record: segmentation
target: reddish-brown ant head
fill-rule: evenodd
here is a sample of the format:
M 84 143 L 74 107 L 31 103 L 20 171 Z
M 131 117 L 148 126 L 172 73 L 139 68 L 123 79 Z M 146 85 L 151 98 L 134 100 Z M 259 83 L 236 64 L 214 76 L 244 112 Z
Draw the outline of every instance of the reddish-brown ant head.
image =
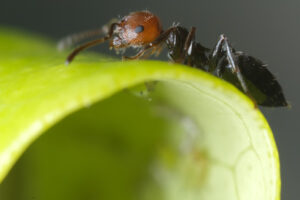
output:
M 131 13 L 123 18 L 115 27 L 114 31 L 114 35 L 110 43 L 110 46 L 116 48 L 125 48 L 129 46 L 138 47 L 149 43 L 153 41 L 161 34 L 162 30 L 162 26 L 158 17 L 147 11 L 142 11 L 136 12 Z

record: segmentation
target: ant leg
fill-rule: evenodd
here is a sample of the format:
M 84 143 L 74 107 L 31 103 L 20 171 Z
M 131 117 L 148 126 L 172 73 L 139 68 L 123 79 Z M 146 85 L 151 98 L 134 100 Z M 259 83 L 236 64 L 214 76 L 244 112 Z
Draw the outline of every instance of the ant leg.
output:
M 233 48 L 230 45 L 227 38 L 222 34 L 220 37 L 220 38 L 216 45 L 212 51 L 211 57 L 212 59 L 220 57 L 222 57 L 222 53 L 225 53 L 225 55 L 227 59 L 232 72 L 236 74 L 239 81 L 243 90 L 247 95 L 248 93 L 248 89 L 246 85 L 246 83 L 239 68 L 235 63 L 234 58 Z M 221 73 L 220 75 L 221 69 L 217 69 L 218 73 L 217 74 L 220 78 Z M 217 68 L 218 68 L 222 67 L 218 65 Z
M 152 50 L 151 52 L 149 47 L 147 50 L 146 48 L 142 48 L 135 56 L 130 57 L 126 56 L 122 56 L 122 60 L 133 60 L 141 58 L 145 59 L 146 58 L 153 54 L 155 54 L 155 56 L 158 56 L 160 53 L 162 49 L 163 48 L 161 43 L 158 44 L 152 48 Z
M 114 23 L 112 24 L 111 24 L 108 34 L 108 35 L 102 38 L 88 42 L 80 46 L 73 50 L 73 52 L 71 52 L 67 58 L 66 62 L 67 66 L 75 57 L 78 53 L 88 48 L 104 42 L 107 40 L 109 40 L 112 36 L 113 31 L 114 27 L 116 24 Z
M 194 27 L 192 27 L 190 31 L 191 32 L 189 32 L 184 45 L 184 54 L 182 59 L 188 59 L 185 61 L 185 65 L 186 64 L 190 66 L 194 65 L 193 64 L 191 58 L 193 47 L 193 43 L 195 38 L 195 34 L 196 28 Z
M 135 55 L 130 57 L 128 56 L 122 56 L 122 60 L 133 60 L 138 59 L 144 55 L 149 48 L 148 49 L 144 48 L 143 48 Z
M 227 58 L 231 67 L 233 73 L 236 73 L 238 79 L 243 89 L 246 94 L 248 93 L 248 89 L 246 85 L 246 83 L 244 79 L 240 70 L 239 66 L 236 65 L 233 57 L 234 57 L 232 50 L 232 47 L 230 46 L 227 38 L 223 36 L 224 38 L 224 46 L 226 50 Z
M 212 52 L 212 57 L 214 57 L 221 52 L 222 49 L 221 49 L 225 39 L 225 37 L 222 33 L 220 36 L 220 38 L 217 43 Z
M 159 56 L 164 47 L 164 45 L 165 44 L 161 43 L 155 47 L 156 48 L 152 50 L 151 54 L 154 54 L 156 57 Z
M 196 28 L 194 27 L 192 27 L 190 31 L 191 32 L 189 32 L 184 45 L 184 52 L 187 52 L 188 55 L 192 54 L 191 53 L 190 51 L 189 53 L 191 46 L 191 44 L 195 38 L 195 34 Z
M 216 68 L 215 69 L 213 74 L 218 77 L 222 78 L 222 74 L 224 71 L 224 64 L 223 64 L 225 59 L 227 58 L 222 57 L 217 64 Z
M 155 48 L 160 47 L 161 43 L 165 41 L 169 36 L 170 33 L 176 29 L 176 27 L 171 27 L 165 31 L 156 39 L 152 42 L 144 46 L 136 55 L 131 57 L 123 56 L 123 59 L 127 59 L 131 60 L 138 59 L 144 55 L 146 51 L 152 48 Z M 155 50 L 150 54 L 155 53 L 156 50 Z M 158 48 L 159 50 L 161 49 L 159 48 Z

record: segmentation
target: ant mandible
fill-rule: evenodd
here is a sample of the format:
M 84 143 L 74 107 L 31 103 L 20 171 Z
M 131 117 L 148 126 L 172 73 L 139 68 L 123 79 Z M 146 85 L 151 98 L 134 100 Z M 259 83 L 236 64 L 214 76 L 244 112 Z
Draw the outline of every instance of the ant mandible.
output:
M 139 52 L 135 56 L 129 57 L 122 56 L 125 59 L 138 59 L 155 53 L 159 54 L 164 44 L 167 48 L 169 58 L 176 63 L 180 63 L 200 69 L 210 73 L 231 83 L 255 101 L 259 105 L 273 107 L 286 106 L 288 105 L 283 94 L 281 87 L 275 78 L 261 61 L 240 51 L 236 51 L 230 44 L 226 36 L 221 35 L 217 43 L 213 49 L 206 48 L 199 43 L 195 41 L 195 34 L 196 28 L 192 27 L 189 32 L 186 28 L 175 25 L 163 31 L 161 23 L 158 17 L 148 11 L 140 11 L 138 12 L 133 12 L 119 20 L 113 20 L 101 29 L 77 34 L 68 37 L 59 42 L 59 48 L 63 49 L 72 45 L 84 39 L 101 34 L 106 34 L 103 38 L 98 39 L 85 43 L 74 50 L 68 57 L 66 61 L 67 64 L 71 62 L 77 54 L 83 50 L 109 40 L 109 46 L 117 51 L 123 50 L 129 47 L 139 48 Z

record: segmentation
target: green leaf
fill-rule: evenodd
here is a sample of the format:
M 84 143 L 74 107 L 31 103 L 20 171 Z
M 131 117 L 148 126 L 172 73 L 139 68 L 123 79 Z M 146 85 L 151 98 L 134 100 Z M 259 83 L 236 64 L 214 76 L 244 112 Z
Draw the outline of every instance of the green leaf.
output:
M 66 54 L 57 52 L 53 43 L 38 36 L 1 28 L 0 33 L 0 180 L 0 199 L 99 199 L 137 199 L 192 200 L 196 199 L 223 200 L 271 200 L 280 199 L 280 178 L 278 154 L 272 133 L 264 117 L 251 100 L 231 85 L 207 73 L 185 66 L 159 61 L 139 61 L 121 62 L 89 53 L 80 54 L 67 68 L 64 64 Z

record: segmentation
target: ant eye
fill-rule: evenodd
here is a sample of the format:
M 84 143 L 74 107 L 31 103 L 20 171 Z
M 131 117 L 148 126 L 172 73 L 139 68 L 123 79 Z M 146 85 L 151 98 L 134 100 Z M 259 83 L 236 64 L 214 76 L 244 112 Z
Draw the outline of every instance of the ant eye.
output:
M 136 33 L 139 33 L 144 31 L 144 26 L 140 25 L 136 27 L 135 30 Z

